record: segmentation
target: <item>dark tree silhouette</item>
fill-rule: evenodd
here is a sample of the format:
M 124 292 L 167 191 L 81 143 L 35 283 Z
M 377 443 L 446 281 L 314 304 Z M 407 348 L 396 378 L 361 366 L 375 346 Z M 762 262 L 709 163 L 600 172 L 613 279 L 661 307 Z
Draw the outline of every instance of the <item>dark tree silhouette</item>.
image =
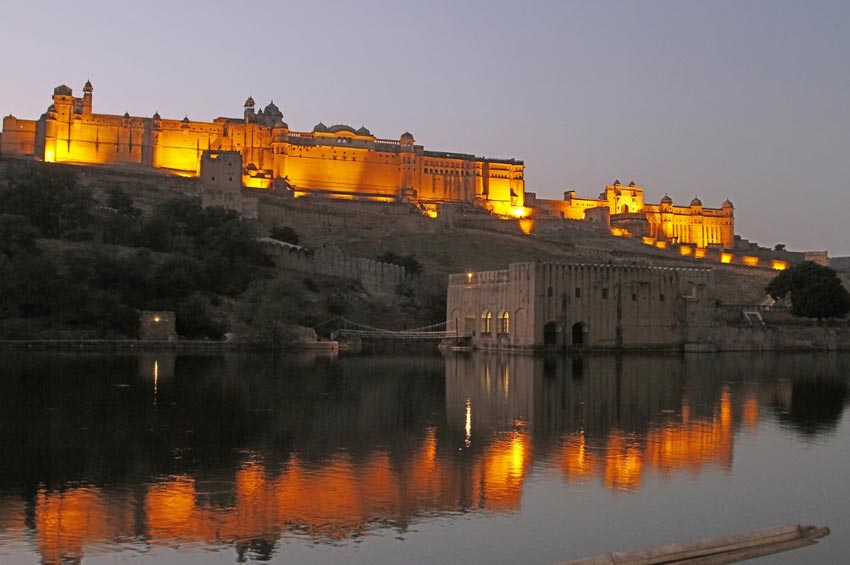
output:
M 793 315 L 798 316 L 822 319 L 827 318 L 840 318 L 846 316 L 850 310 L 850 294 L 843 286 L 835 271 L 813 262 L 805 262 L 790 269 L 783 271 L 770 282 L 766 288 L 767 293 L 775 299 L 781 299 L 790 294 Z

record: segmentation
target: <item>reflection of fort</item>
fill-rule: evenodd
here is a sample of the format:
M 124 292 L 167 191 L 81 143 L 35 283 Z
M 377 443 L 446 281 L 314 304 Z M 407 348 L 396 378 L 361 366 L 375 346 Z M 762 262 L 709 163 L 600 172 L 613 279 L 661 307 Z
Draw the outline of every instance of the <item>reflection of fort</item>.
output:
M 191 423 L 197 421 L 180 389 L 190 383 L 192 396 L 214 406 L 217 399 L 248 408 L 233 415 L 216 407 L 217 417 L 234 429 L 236 419 L 249 415 L 261 428 L 236 437 L 218 435 L 208 440 L 217 447 L 216 460 L 202 465 L 158 459 L 154 452 L 135 458 L 146 462 L 123 480 L 96 481 L 67 476 L 58 485 L 49 482 L 69 466 L 60 452 L 50 473 L 33 479 L 39 486 L 18 496 L 0 496 L 0 539 L 29 539 L 45 563 L 80 562 L 91 547 L 127 540 L 177 547 L 185 544 L 232 545 L 240 552 L 269 556 L 281 538 L 292 534 L 335 543 L 380 528 L 404 529 L 421 518 L 451 512 L 482 511 L 510 512 L 521 508 L 523 487 L 534 464 L 560 469 L 566 483 L 593 483 L 617 491 L 633 491 L 652 478 L 732 468 L 735 431 L 757 426 L 763 406 L 776 404 L 791 411 L 796 390 L 788 385 L 795 368 L 717 363 L 708 370 L 697 360 L 674 357 L 591 357 L 583 359 L 480 355 L 406 361 L 352 359 L 314 369 L 309 380 L 292 382 L 264 378 L 256 368 L 231 359 L 200 365 L 146 354 L 135 361 L 140 395 L 137 409 L 156 410 L 166 428 L 181 428 L 187 410 Z M 67 400 L 72 406 L 93 392 L 68 376 Z M 8 405 L 0 399 L 0 424 L 7 424 Z M 772 374 L 778 376 L 761 385 L 749 375 Z M 169 453 L 178 448 L 173 437 L 164 437 Z M 36 420 L 21 423 L 22 431 L 37 427 Z M 0 472 L 14 469 L 0 457 Z M 223 451 L 240 453 L 229 463 Z M 180 407 L 166 412 L 173 401 Z M 282 406 L 277 413 L 265 407 Z M 99 440 L 110 441 L 111 431 Z

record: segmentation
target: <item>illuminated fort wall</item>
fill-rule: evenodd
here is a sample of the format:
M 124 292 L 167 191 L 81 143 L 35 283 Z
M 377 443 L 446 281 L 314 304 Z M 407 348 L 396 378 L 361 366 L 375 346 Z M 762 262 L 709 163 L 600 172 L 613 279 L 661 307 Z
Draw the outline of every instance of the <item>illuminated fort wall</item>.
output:
M 479 204 L 500 214 L 508 215 L 524 205 L 523 162 L 512 159 L 486 159 L 467 154 L 426 151 L 407 131 L 398 140 L 378 139 L 365 128 L 355 129 L 341 125 L 328 127 L 320 123 L 310 132 L 290 131 L 280 111 L 273 103 L 255 113 L 253 98 L 246 101 L 243 118 L 217 118 L 212 123 L 161 118 L 157 112 L 150 118 L 92 113 L 93 88 L 86 82 L 83 97 L 74 97 L 71 89 L 63 84 L 54 90 L 53 103 L 37 121 L 5 117 L 3 124 L 2 151 L 3 156 L 29 157 L 48 162 L 64 162 L 84 164 L 133 164 L 161 169 L 186 176 L 198 176 L 204 151 L 239 151 L 242 156 L 242 182 L 251 188 L 271 188 L 275 179 L 298 195 L 319 194 L 342 198 L 365 198 L 377 200 L 458 201 Z
M 530 263 L 513 263 L 507 270 L 450 274 L 447 297 L 447 318 L 475 347 L 502 349 L 579 345 L 597 348 L 680 348 L 686 340 L 686 310 L 690 319 L 700 321 L 700 313 L 708 307 L 713 289 L 713 278 L 711 269 L 607 265 Z
M 616 180 L 612 185 L 608 185 L 597 199 L 577 198 L 574 191 L 565 192 L 563 200 L 554 200 L 530 198 L 531 205 L 540 210 L 540 214 L 548 214 L 574 220 L 585 220 L 588 209 L 607 208 L 610 212 L 612 226 L 624 225 L 638 237 L 646 236 L 656 240 L 684 244 L 692 244 L 699 248 L 718 245 L 726 249 L 734 249 L 734 207 L 728 199 L 719 209 L 705 208 L 697 197 L 687 206 L 675 206 L 669 197 L 665 196 L 657 206 L 644 203 L 643 188 L 632 183 L 624 186 Z M 639 226 L 645 220 L 646 227 Z

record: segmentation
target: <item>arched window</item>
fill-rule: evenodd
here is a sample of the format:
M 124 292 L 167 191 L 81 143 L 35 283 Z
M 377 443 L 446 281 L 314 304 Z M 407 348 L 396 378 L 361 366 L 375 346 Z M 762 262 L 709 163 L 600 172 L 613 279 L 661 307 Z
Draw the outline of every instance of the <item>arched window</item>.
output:
M 489 310 L 485 310 L 481 315 L 481 333 L 488 335 L 491 333 L 492 314 Z
M 498 320 L 498 334 L 510 334 L 510 315 L 508 311 L 504 310 L 499 313 Z

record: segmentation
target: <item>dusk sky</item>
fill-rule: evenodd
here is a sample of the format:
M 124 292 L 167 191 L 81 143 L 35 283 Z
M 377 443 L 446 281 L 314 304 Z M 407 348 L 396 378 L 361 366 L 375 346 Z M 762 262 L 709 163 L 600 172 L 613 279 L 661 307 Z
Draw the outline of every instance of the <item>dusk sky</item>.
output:
M 545 198 L 561 198 L 565 190 L 576 190 L 580 196 L 595 196 L 615 179 L 644 186 L 646 201 L 656 203 L 667 192 L 676 203 L 687 204 L 697 193 L 707 207 L 718 207 L 728 196 L 736 206 L 736 232 L 767 247 L 785 242 L 790 250 L 828 250 L 831 256 L 850 255 L 850 30 L 850 1 L 589 1 L 584 2 L 424 1 L 294 2 L 136 1 L 23 2 L 0 0 L 3 15 L 0 114 L 34 119 L 46 110 L 54 87 L 65 82 L 79 95 L 87 78 L 94 84 L 94 112 L 109 113 L 210 120 L 220 115 L 239 117 L 249 94 L 263 107 L 273 98 L 293 130 L 310 130 L 318 121 L 368 127 L 378 137 L 395 138 L 408 129 L 425 148 L 525 160 L 527 190 Z

